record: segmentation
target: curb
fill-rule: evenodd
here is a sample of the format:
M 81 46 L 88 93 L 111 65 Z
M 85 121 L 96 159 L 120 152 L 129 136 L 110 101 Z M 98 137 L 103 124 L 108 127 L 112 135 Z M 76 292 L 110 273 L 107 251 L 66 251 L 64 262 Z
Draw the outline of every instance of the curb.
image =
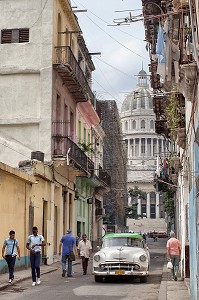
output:
M 31 277 L 31 271 L 30 274 L 25 276 L 21 276 L 21 278 L 17 279 L 13 282 L 12 286 L 16 284 L 17 283 L 27 280 L 27 279 L 31 279 L 32 275 Z M 49 269 L 43 270 L 41 268 L 41 275 L 51 273 L 56 271 L 60 268 L 56 267 L 51 267 L 49 266 L 50 269 L 48 270 Z M 6 282 L 7 283 L 0 284 L 0 291 L 5 289 L 10 286 L 12 285 L 10 284 Z M 77 265 L 81 263 L 77 261 L 76 263 L 76 261 L 72 263 L 74 264 L 72 265 Z M 17 275 L 17 270 L 16 273 Z
M 31 273 L 30 275 L 27 275 L 15 280 L 13 284 L 12 283 L 12 286 L 16 284 L 17 283 L 24 281 L 28 279 L 31 279 L 32 275 L 31 277 Z M 41 275 L 51 273 L 57 270 L 59 268 L 51 268 L 50 270 L 46 270 L 42 271 L 41 269 Z M 0 286 L 0 290 L 3 290 L 10 286 L 11 286 L 11 284 L 7 283 L 2 284 Z
M 161 281 L 160 287 L 159 291 L 158 300 L 167 300 L 167 285 L 168 275 L 167 266 L 165 262 L 163 269 Z

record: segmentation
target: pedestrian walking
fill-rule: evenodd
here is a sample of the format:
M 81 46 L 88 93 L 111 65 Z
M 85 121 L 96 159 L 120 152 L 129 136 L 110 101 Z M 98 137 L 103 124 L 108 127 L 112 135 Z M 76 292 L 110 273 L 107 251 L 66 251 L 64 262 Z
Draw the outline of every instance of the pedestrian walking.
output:
M 62 277 L 65 277 L 66 271 L 66 262 L 68 262 L 67 277 L 73 277 L 72 272 L 72 259 L 70 253 L 73 252 L 77 257 L 76 239 L 71 235 L 72 231 L 73 230 L 69 229 L 66 231 L 66 235 L 63 235 L 60 241 L 59 248 L 59 255 L 63 254 L 62 255 L 62 260 L 61 258 L 62 264 Z
M 40 285 L 41 284 L 40 275 L 40 271 L 41 255 L 41 251 L 42 247 L 46 246 L 46 243 L 43 236 L 38 234 L 38 229 L 35 225 L 32 229 L 32 235 L 28 236 L 26 247 L 29 251 L 30 249 L 30 259 L 32 278 L 32 286 Z
M 92 247 L 90 242 L 87 238 L 87 235 L 85 234 L 82 235 L 82 240 L 79 242 L 78 247 L 78 256 L 81 257 L 82 261 L 83 275 L 85 275 L 87 274 L 87 270 L 89 258 L 91 255 L 92 251 Z
M 20 260 L 20 250 L 19 246 L 18 241 L 19 240 L 15 239 L 15 231 L 13 230 L 12 229 L 9 233 L 9 238 L 6 239 L 3 244 L 2 251 L 2 256 L 6 261 L 8 266 L 9 272 L 9 283 L 13 283 L 12 282 L 14 279 L 14 268 L 16 260 L 16 256 L 18 256 L 18 260 Z
M 170 260 L 171 261 L 173 266 L 172 271 L 172 279 L 176 281 L 177 281 L 177 277 L 179 268 L 179 264 L 181 252 L 181 244 L 179 240 L 175 238 L 175 233 L 172 231 L 170 234 L 170 238 L 167 242 L 167 254 L 168 260 Z

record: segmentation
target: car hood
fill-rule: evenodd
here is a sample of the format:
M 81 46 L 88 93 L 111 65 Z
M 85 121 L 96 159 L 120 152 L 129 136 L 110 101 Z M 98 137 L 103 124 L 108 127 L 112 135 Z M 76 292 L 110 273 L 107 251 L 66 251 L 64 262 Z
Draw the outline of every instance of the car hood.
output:
M 104 248 L 102 249 L 98 252 L 95 254 L 99 254 L 99 255 L 104 257 L 105 261 L 119 261 L 123 262 L 128 261 L 137 261 L 142 254 L 143 256 L 143 254 L 147 256 L 146 252 L 144 249 L 137 247 L 127 247 L 123 246 L 125 247 L 116 247 Z

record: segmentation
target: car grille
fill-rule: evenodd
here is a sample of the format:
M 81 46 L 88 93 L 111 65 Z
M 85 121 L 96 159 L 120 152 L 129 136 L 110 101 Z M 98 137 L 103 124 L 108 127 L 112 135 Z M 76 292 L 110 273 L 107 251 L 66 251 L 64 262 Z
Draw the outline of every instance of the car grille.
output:
M 136 270 L 140 270 L 140 266 L 138 264 L 130 263 L 122 263 L 114 262 L 116 263 L 111 262 L 113 263 L 108 263 L 100 264 L 99 266 L 100 270 L 109 271 L 114 271 L 119 269 L 127 271 Z

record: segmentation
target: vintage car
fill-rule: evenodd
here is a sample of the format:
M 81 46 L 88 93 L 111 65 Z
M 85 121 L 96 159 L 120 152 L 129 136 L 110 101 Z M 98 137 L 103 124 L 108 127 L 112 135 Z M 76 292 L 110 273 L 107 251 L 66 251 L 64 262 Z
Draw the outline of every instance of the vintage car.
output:
M 100 282 L 104 278 L 111 276 L 126 276 L 139 277 L 141 283 L 147 282 L 147 279 L 150 261 L 150 256 L 148 248 L 145 241 L 141 235 L 136 233 L 111 233 L 103 236 L 102 246 L 100 250 L 94 255 L 93 260 L 93 273 L 96 282 Z

